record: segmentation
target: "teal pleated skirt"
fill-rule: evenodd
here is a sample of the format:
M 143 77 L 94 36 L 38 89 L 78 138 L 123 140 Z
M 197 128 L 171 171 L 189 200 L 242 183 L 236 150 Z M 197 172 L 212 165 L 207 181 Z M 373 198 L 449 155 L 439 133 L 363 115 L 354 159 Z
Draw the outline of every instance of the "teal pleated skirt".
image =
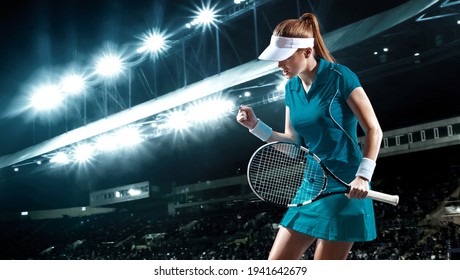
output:
M 304 206 L 288 209 L 280 223 L 283 227 L 291 229 L 320 239 L 337 241 L 354 242 L 370 241 L 376 238 L 376 231 L 375 218 L 372 200 L 368 198 L 360 200 L 356 199 L 350 199 L 342 194 L 330 196 Z M 335 184 L 331 180 L 328 184 Z

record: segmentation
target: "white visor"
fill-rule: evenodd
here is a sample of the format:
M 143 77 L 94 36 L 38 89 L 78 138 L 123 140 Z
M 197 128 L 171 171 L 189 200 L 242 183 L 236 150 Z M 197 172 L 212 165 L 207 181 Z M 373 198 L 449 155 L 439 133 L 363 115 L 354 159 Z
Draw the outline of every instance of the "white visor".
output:
M 284 60 L 288 58 L 294 54 L 297 49 L 302 48 L 314 48 L 314 38 L 299 38 L 281 37 L 273 35 L 271 37 L 270 45 L 260 54 L 259 59 L 263 60 L 280 61 Z

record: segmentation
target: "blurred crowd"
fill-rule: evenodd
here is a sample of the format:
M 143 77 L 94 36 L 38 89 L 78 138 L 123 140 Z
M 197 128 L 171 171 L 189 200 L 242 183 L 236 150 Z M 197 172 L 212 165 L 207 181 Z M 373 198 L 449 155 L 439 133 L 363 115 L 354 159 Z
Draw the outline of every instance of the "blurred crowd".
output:
M 0 251 L 1 259 L 96 260 L 201 260 L 235 260 L 266 259 L 277 230 L 278 224 L 285 210 L 259 201 L 246 202 L 230 206 L 223 204 L 221 209 L 191 215 L 161 216 L 154 211 L 129 209 L 121 209 L 117 212 L 80 217 L 64 217 L 57 219 L 39 220 L 23 219 L 19 221 L 8 221 L 0 222 Z M 449 250 L 453 248 L 460 248 L 460 226 L 449 221 L 436 220 L 431 216 L 439 208 L 443 201 L 458 198 L 450 197 L 459 187 L 459 180 L 455 172 L 448 172 L 430 180 L 432 174 L 416 179 L 412 176 L 400 176 L 382 181 L 375 186 L 376 190 L 399 194 L 401 202 L 397 207 L 375 201 L 375 208 L 378 238 L 370 242 L 356 243 L 349 254 L 349 259 L 358 260 L 422 260 L 447 259 Z M 312 259 L 313 249 L 309 249 L 304 255 L 304 259 Z

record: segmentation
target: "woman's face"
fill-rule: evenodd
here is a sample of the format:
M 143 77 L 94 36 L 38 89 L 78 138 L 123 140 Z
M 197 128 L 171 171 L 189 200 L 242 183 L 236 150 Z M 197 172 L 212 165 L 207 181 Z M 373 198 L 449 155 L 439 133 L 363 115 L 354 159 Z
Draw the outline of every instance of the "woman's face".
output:
M 307 51 L 303 50 L 297 50 L 292 56 L 285 60 L 281 61 L 278 62 L 278 66 L 282 72 L 284 76 L 288 79 L 290 79 L 296 76 L 301 72 L 305 70 L 307 65 L 307 61 L 305 53 Z

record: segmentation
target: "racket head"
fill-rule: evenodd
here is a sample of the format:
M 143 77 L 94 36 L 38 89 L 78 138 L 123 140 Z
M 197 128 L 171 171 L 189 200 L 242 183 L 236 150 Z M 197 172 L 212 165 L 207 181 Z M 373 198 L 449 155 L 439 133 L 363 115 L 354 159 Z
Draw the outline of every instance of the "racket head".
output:
M 249 185 L 252 190 L 261 200 L 281 206 L 288 207 L 296 207 L 308 204 L 316 200 L 325 190 L 327 183 L 327 176 L 321 165 L 321 160 L 314 154 L 306 148 L 296 144 L 284 142 L 272 142 L 262 146 L 255 151 L 250 160 L 248 166 L 247 174 Z

